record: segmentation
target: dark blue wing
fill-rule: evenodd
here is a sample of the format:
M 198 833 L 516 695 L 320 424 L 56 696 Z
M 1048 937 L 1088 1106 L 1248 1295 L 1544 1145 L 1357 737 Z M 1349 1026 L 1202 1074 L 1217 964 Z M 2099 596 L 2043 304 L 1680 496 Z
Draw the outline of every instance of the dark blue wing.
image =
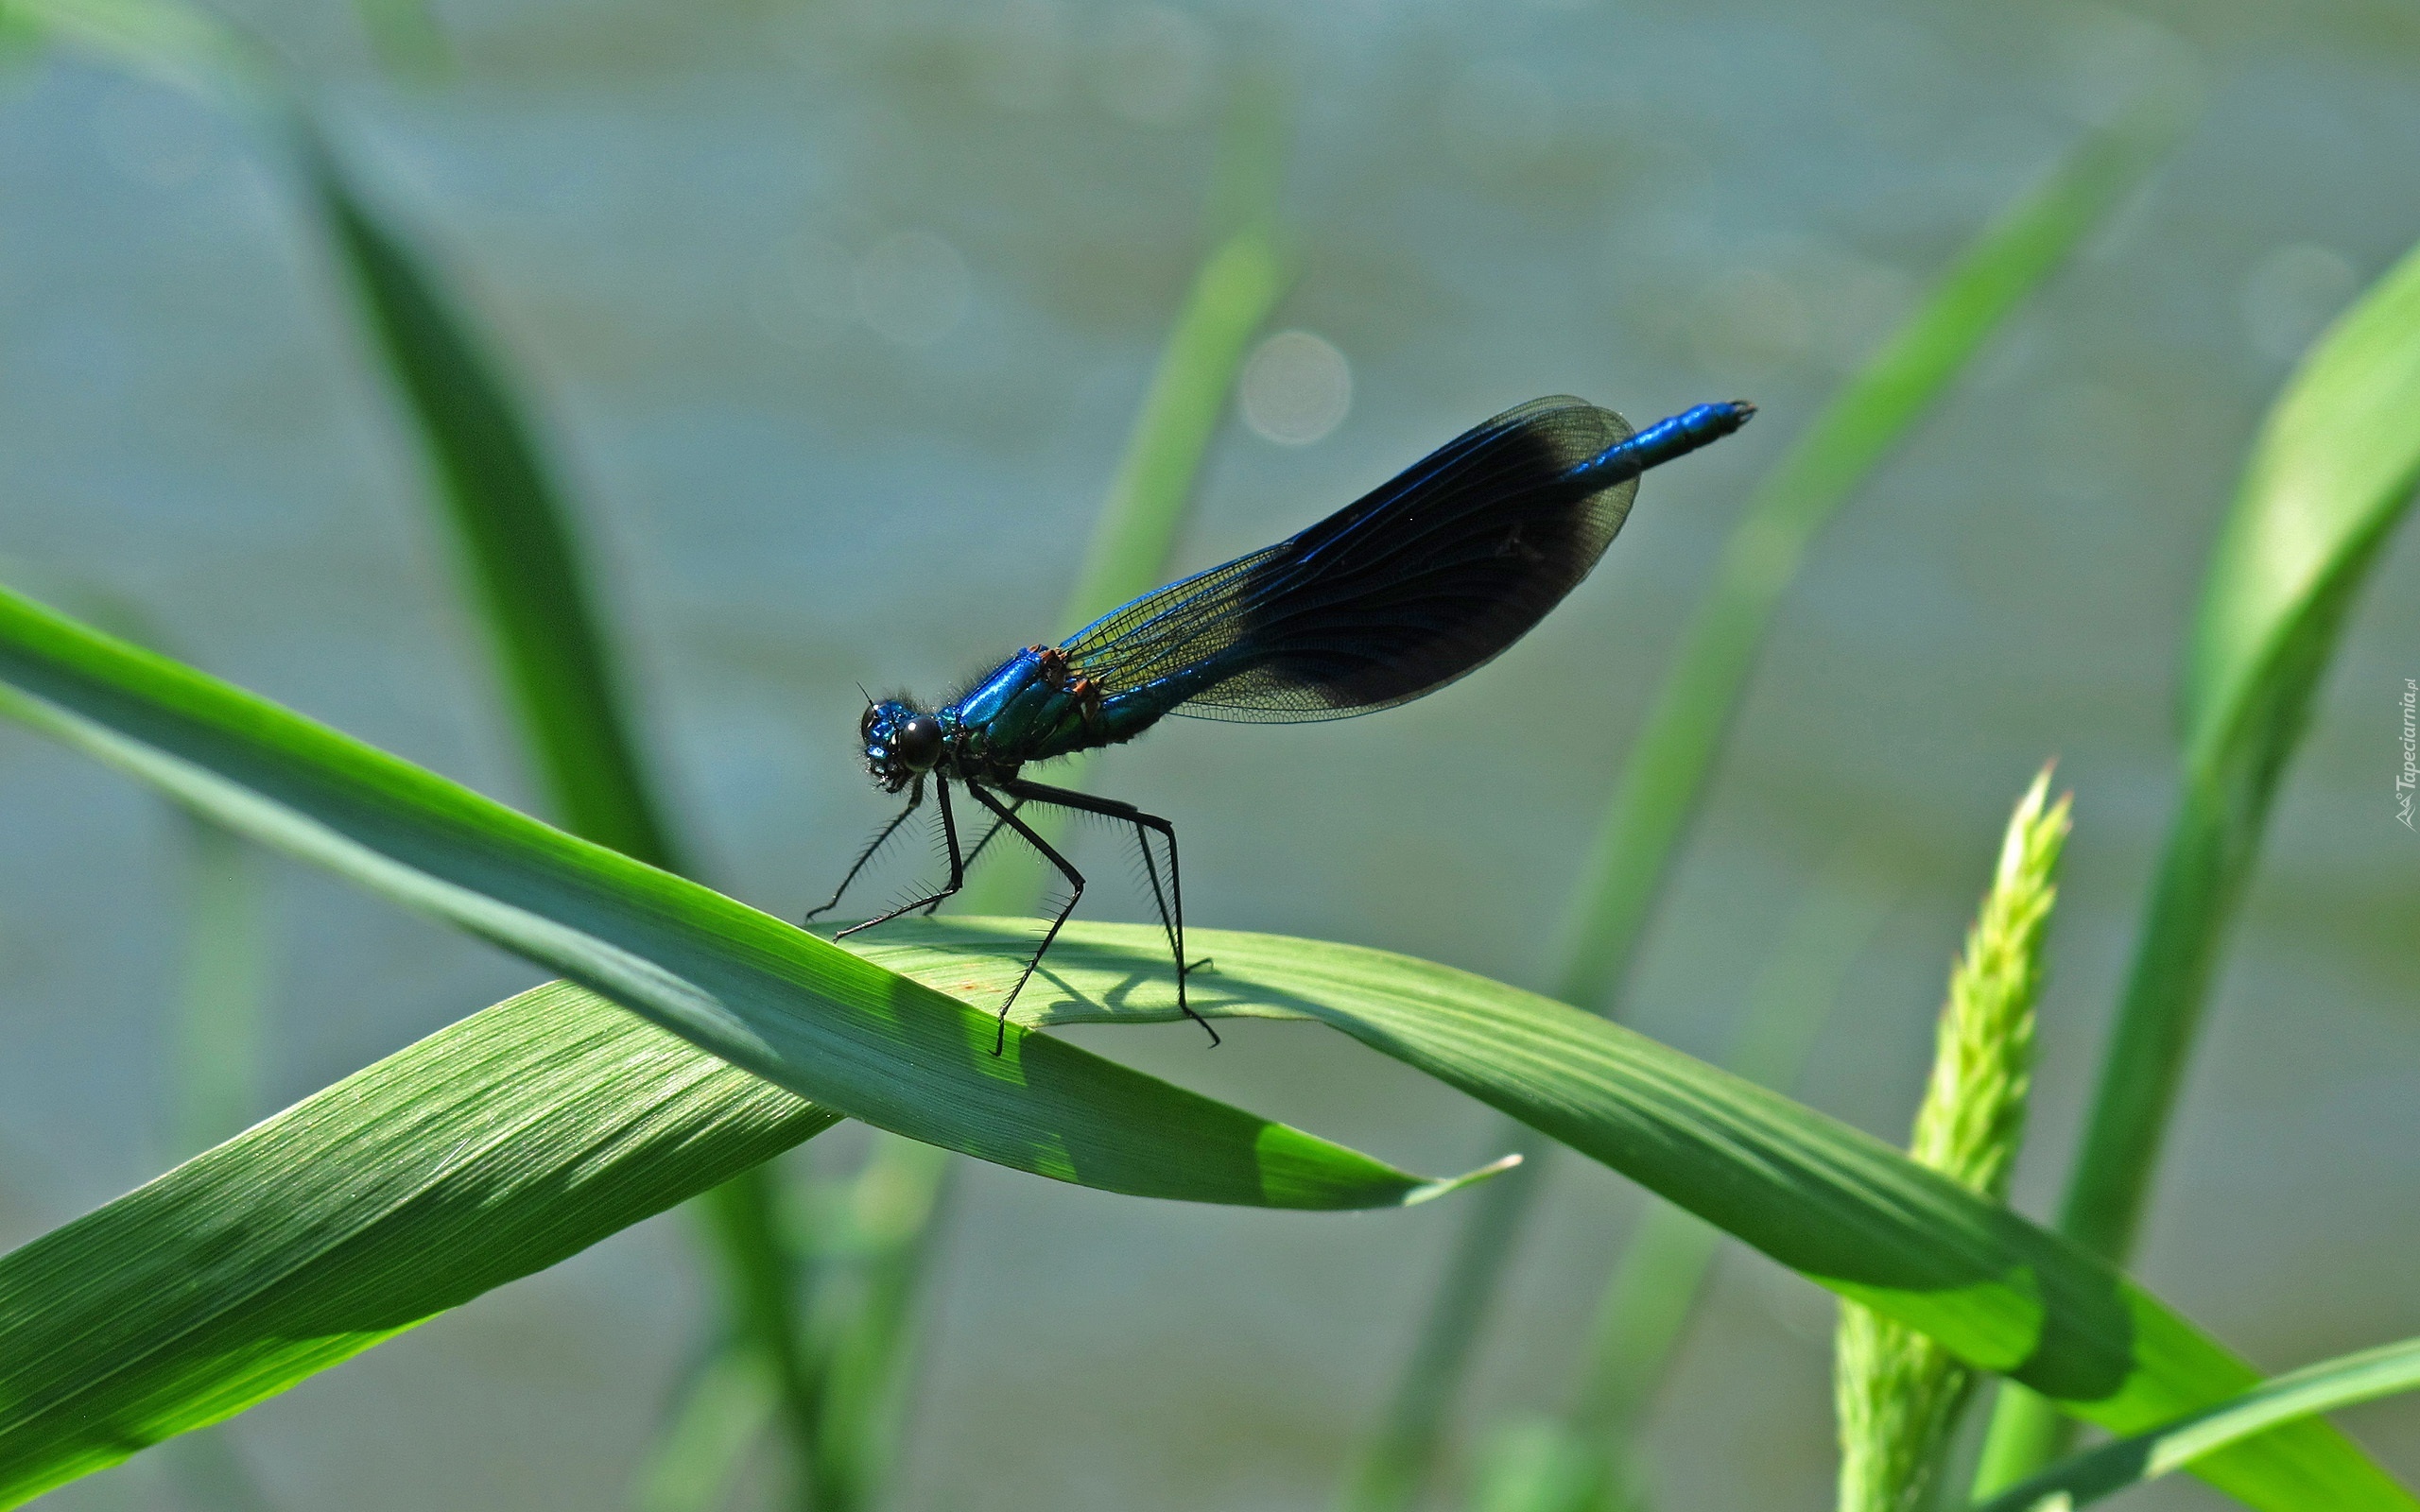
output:
M 1316 721 L 1357 714 L 1411 700 L 1474 670 L 1519 640 L 1587 575 L 1622 525 L 1637 486 L 1634 475 L 1608 486 L 1572 479 L 1573 469 L 1633 434 L 1620 415 L 1566 396 L 1524 404 L 1473 429 L 1354 504 L 1285 541 L 1156 591 L 1107 615 L 1063 644 L 1072 667 L 1113 696 L 1155 688 L 1160 708 L 1197 717 L 1269 722 Z

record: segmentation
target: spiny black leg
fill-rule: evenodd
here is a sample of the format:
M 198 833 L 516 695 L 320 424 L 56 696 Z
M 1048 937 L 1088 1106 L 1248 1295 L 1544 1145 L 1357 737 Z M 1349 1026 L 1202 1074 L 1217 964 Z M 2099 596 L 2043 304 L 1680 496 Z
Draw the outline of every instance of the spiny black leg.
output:
M 863 868 L 904 822 L 920 807 L 924 798 L 924 780 L 919 776 L 914 782 L 908 805 L 866 843 L 832 897 L 826 903 L 807 913 L 802 922 L 810 922 L 821 914 L 837 907 L 847 888 Z
M 999 1010 L 998 1034 L 995 1042 L 994 1056 L 1004 1055 L 1006 1027 L 1009 1011 L 1081 897 L 1086 880 L 1063 856 L 1011 809 L 1000 804 L 985 788 L 970 782 L 968 788 L 975 798 L 1021 836 L 1060 871 L 1071 885 L 1071 894 L 1051 923 L 1043 939 Z
M 838 932 L 834 937 L 841 938 L 891 920 L 917 909 L 938 904 L 958 891 L 962 885 L 965 867 L 955 826 L 947 779 L 936 778 L 936 788 L 949 865 L 948 880 L 940 890 Z
M 1195 966 L 1187 964 L 1184 948 L 1184 916 L 1178 850 L 1172 822 L 1142 811 L 1129 803 L 1014 779 L 1000 786 L 1012 797 L 1116 818 L 1134 825 L 1164 926 L 1169 936 L 1175 964 L 1181 1012 L 1204 1027 L 1215 1046 L 1221 1042 L 1216 1028 L 1190 1008 L 1185 981 Z M 1144 833 L 1147 829 L 1160 833 L 1168 848 L 1170 895 L 1174 908 L 1160 895 L 1156 871 Z
M 1006 826 L 1004 821 L 995 819 L 976 845 L 966 852 L 965 868 L 971 871 L 985 850 Z M 938 906 L 937 902 L 926 906 L 925 917 L 931 918 Z M 1023 805 L 1021 799 L 1011 805 L 1011 813 Z

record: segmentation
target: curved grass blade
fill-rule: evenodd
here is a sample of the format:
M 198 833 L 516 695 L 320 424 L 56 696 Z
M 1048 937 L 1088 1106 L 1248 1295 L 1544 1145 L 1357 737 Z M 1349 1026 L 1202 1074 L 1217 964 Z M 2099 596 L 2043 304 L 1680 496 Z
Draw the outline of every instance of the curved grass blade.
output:
M 363 318 L 415 423 L 439 498 L 445 504 L 477 615 L 487 632 L 525 745 L 564 829 L 666 870 L 686 871 L 657 805 L 624 709 L 621 683 L 569 513 L 537 444 L 521 397 L 425 261 L 371 210 L 314 130 L 298 129 L 308 190 L 358 295 Z
M 830 1125 L 839 1117 L 694 1047 L 588 992 L 560 982 L 519 995 L 383 1059 L 78 1221 L 0 1258 L 0 1505 L 12 1505 L 170 1436 L 216 1421 L 492 1287 L 535 1272 Z
M 1723 551 L 1713 584 L 1685 630 L 1680 648 L 1619 779 L 1575 902 L 1557 998 L 1595 1007 L 1618 989 L 1777 608 L 1817 535 L 1967 369 L 2004 322 L 2147 178 L 2186 125 L 2176 102 L 2165 93 L 2145 99 L 2119 122 L 2085 139 L 2044 183 L 1982 234 L 1899 330 L 1790 447 L 1761 484 Z
M 330 244 L 349 276 L 364 325 L 414 426 L 476 611 L 525 749 L 551 812 L 573 833 L 668 871 L 690 871 L 645 767 L 618 666 L 563 494 L 536 439 L 529 405 L 431 263 L 372 209 L 306 118 L 297 118 L 306 192 Z M 780 1192 L 771 1169 L 752 1169 L 704 1197 L 696 1215 L 720 1277 L 725 1329 L 767 1366 L 751 1377 L 774 1385 L 803 1503 L 831 1511 L 812 1482 L 823 1452 L 816 1442 L 822 1398 L 817 1364 L 806 1357 L 796 1298 L 802 1262 L 778 1213 Z
M 2189 1467 L 2207 1454 L 2300 1418 L 2420 1388 L 2420 1338 L 2354 1353 L 2275 1377 L 2227 1403 L 2166 1427 L 2108 1444 L 2071 1459 L 1977 1506 L 1974 1512 L 2070 1512 L 2131 1486 Z
M 2259 437 L 2206 579 L 2186 683 L 2185 793 L 2174 819 L 2062 1222 L 2076 1238 L 2113 1257 L 2130 1250 L 2190 1040 L 2268 813 L 2355 597 L 2420 481 L 2420 252 L 2416 249 L 2328 333 L 2279 399 Z
M 2058 1400 L 2064 1410 L 2120 1433 L 2137 1432 L 2232 1398 L 2257 1382 L 2256 1372 L 2099 1258 L 1863 1134 L 1790 1100 L 1556 1001 L 1433 964 L 1358 947 L 1204 929 L 1199 948 L 1217 967 L 1192 980 L 1194 1008 L 1208 1015 L 1316 1020 L 1466 1092 L 1619 1172 L 1846 1298 L 1931 1335 L 1973 1366 L 2011 1375 Z M 1028 1024 L 1157 1022 L 1177 1018 L 1171 974 L 1150 953 L 1157 935 L 1148 926 L 1069 925 L 1015 1012 Z M 2195 1472 L 2249 1504 L 2273 1510 L 2420 1507 L 2335 1430 L 2308 1421 L 2208 1456 Z M 1019 967 L 1020 921 L 961 918 L 919 923 L 865 947 L 867 955 L 971 1002 L 992 1002 Z
M 2386 540 L 2410 507 L 2420 475 L 2420 252 L 2412 250 L 2327 331 L 2288 385 L 2259 433 L 2204 584 L 2186 679 L 2183 789 L 2169 824 L 2115 1030 L 2104 1051 L 2086 1135 L 2072 1168 L 2061 1217 L 2062 1229 L 2096 1251 L 2122 1260 L 2131 1250 L 2155 1173 L 2164 1135 L 2236 910 L 2255 867 L 2264 824 L 2335 648 L 2342 622 Z M 2004 1390 L 1976 1487 L 1980 1496 L 2026 1476 L 2061 1452 L 2066 1433 L 2042 1405 Z
M 150 1438 L 216 1419 L 482 1289 L 531 1271 L 804 1137 L 832 1116 L 565 984 L 551 984 L 444 1030 L 0 1262 L 0 1503 L 124 1456 Z M 2091 1394 L 2079 1409 L 2121 1430 L 2166 1421 L 2253 1384 L 2251 1371 L 2100 1263 L 1856 1132 L 1597 1019 L 1507 987 L 1383 953 L 1267 936 L 1219 934 L 1217 970 L 1197 979 L 1212 1012 L 1323 1021 L 1541 1125 L 1865 1304 L 1923 1323 L 1947 1343 L 2052 1389 Z M 2224 1451 L 2196 1469 L 2256 1506 L 2284 1512 L 2301 1496 L 2353 1512 L 2414 1505 L 2325 1425 L 2305 1423 Z M 1174 1020 L 1173 988 L 1144 927 L 1083 926 L 1023 1015 L 1032 1022 Z M 1017 920 L 942 920 L 873 948 L 944 988 L 988 1002 L 1014 963 Z
M 685 870 L 647 779 L 570 520 L 513 384 L 428 263 L 372 210 L 265 49 L 207 11 L 169 0 L 34 0 L 34 15 L 64 40 L 238 110 L 294 149 L 307 201 L 357 295 L 362 319 L 403 399 L 461 550 L 458 554 L 534 770 L 557 815 L 576 833 L 665 869 Z M 797 1266 L 772 1213 L 777 1195 L 770 1172 L 746 1171 L 704 1199 L 701 1219 L 726 1279 L 747 1289 L 725 1298 L 726 1325 L 748 1336 L 782 1387 L 797 1464 L 815 1461 L 804 1425 L 815 1416 L 809 1366 L 800 1356 L 791 1277 Z M 421 0 L 360 0 L 363 20 L 390 72 L 428 82 L 450 66 L 443 37 Z
M 1729 540 L 1617 780 L 1573 899 L 1553 993 L 1566 1004 L 1610 1011 L 1712 771 L 1720 740 L 1742 698 L 1779 604 L 1823 528 L 1962 373 L 2007 319 L 2145 180 L 2187 124 L 2183 103 L 2166 92 L 2146 95 L 2127 115 L 2083 141 L 2041 186 L 1999 219 L 1951 266 L 1918 309 L 1790 447 L 1761 484 Z M 1480 1193 L 1465 1212 L 1456 1247 L 1383 1423 L 1361 1459 L 1345 1503 L 1357 1512 L 1396 1512 L 1409 1506 L 1437 1460 L 1445 1408 L 1460 1382 L 1545 1168 L 1533 1159 L 1528 1168 Z
M 6 711 L 144 779 L 225 824 L 565 974 L 706 1049 L 850 1117 L 1019 1169 L 1132 1194 L 1262 1206 L 1332 1209 L 1402 1205 L 1453 1186 L 1410 1176 L 1353 1151 L 1163 1083 L 1042 1036 L 1011 1032 L 1006 1056 L 993 1055 L 994 1020 L 735 902 L 559 831 L 231 686 L 102 636 L 0 590 L 0 679 L 18 690 Z

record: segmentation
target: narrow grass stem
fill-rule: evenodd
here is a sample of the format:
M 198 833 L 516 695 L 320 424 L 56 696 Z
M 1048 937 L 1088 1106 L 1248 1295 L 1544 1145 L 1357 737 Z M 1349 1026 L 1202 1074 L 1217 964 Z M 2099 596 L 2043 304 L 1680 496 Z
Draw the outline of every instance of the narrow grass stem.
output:
M 1630 968 L 1783 596 L 1823 528 L 1968 367 L 2018 306 L 2141 184 L 2184 128 L 2187 114 L 2172 93 L 2160 90 L 2081 143 L 2042 184 L 1992 225 L 1945 273 L 1913 314 L 1790 447 L 1759 487 L 1731 537 L 1618 778 L 1574 895 L 1553 979 L 1555 996 L 1577 1006 L 1608 1012 Z M 1447 1344 L 1447 1332 L 1476 1327 L 1484 1311 L 1467 1300 L 1489 1289 L 1518 1240 L 1457 1243 L 1454 1262 L 1492 1266 L 1484 1277 L 1449 1269 L 1430 1307 L 1406 1371 L 1470 1359 L 1472 1341 Z M 1399 1386 L 1390 1400 L 1400 1404 L 1450 1396 L 1455 1383 Z M 1373 1436 L 1373 1445 L 1404 1445 L 1418 1430 L 1410 1421 L 1389 1418 Z M 1393 1512 L 1410 1504 L 1416 1486 L 1393 1500 L 1350 1497 L 1354 1512 Z M 1487 1211 L 1474 1204 L 1463 1222 L 1486 1222 Z M 1355 1484 L 1397 1484 L 1357 1471 Z M 1525 1179 L 1537 1180 L 1544 1162 L 1534 1162 Z M 1417 1453 L 1422 1464 L 1434 1463 L 1432 1447 Z M 1499 1147 L 1503 1131 L 1490 1130 L 1490 1148 Z
M 1192 280 L 1162 352 L 1096 524 L 1082 566 L 1060 616 L 1066 635 L 1160 583 L 1200 483 L 1208 452 L 1252 343 L 1292 282 L 1275 204 L 1288 140 L 1283 111 L 1266 82 L 1248 78 L 1238 89 L 1212 190 L 1211 218 L 1219 237 Z M 1000 847 L 961 893 L 961 911 L 978 914 L 1026 913 L 1034 909 L 1044 883 L 1040 859 L 1025 848 Z M 1080 790 L 1088 786 L 1099 754 L 1087 751 L 1055 768 L 1054 785 Z M 1028 819 L 1046 841 L 1065 833 L 1067 815 L 1042 809 Z

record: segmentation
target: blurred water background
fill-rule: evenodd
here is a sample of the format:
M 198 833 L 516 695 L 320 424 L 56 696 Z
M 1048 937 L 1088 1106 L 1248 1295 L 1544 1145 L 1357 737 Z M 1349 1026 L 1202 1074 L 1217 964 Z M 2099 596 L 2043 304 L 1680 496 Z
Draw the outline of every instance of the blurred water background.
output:
M 1843 837 L 1867 835 L 1907 897 L 1859 964 L 1798 1096 L 1897 1142 L 1914 1103 L 1945 968 L 2010 801 L 2047 755 L 2078 796 L 2021 1206 L 2044 1211 L 2065 1159 L 2174 783 L 2172 696 L 2190 601 L 2255 419 L 2318 325 L 2420 234 L 2420 17 L 2393 4 L 2204 4 L 2150 19 L 2076 5 L 1433 4 L 510 0 L 440 7 L 459 71 L 429 88 L 390 82 L 345 8 L 249 4 L 242 13 L 305 68 L 361 175 L 454 273 L 539 393 L 644 691 L 658 764 L 719 885 L 795 917 L 886 811 L 853 757 L 858 682 L 933 694 L 1053 627 L 1167 323 L 1200 256 L 1219 119 L 1238 76 L 1272 68 L 1293 100 L 1285 209 L 1301 276 L 1250 367 L 1179 549 L 1186 570 L 1276 540 L 1499 407 L 1569 390 L 1647 420 L 1706 398 L 1754 397 L 1764 413 L 1743 436 L 1651 479 L 1607 562 L 1541 629 L 1484 673 L 1404 711 L 1327 727 L 1171 724 L 1102 763 L 1096 784 L 1178 821 L 1195 922 L 1358 940 L 1542 986 L 1562 909 L 1616 766 L 1747 487 L 1937 269 L 2152 68 L 2197 55 L 2209 111 L 2161 174 L 2036 301 L 1824 540 L 1791 597 L 1631 990 L 1630 1022 L 1701 1055 L 1720 1046 L 1782 918 Z M 363 359 L 336 273 L 244 128 L 181 94 L 81 63 L 18 59 L 0 85 L 0 548 L 28 587 L 75 581 L 140 606 L 178 651 L 211 670 L 512 801 L 528 794 L 392 405 Z M 970 1166 L 946 1234 L 901 1508 L 1309 1508 L 1322 1505 L 1406 1350 L 1452 1227 L 1444 1207 L 1344 1219 L 1151 1205 Z M 2420 541 L 2405 533 L 2364 597 L 2282 804 L 2180 1119 L 2140 1270 L 2154 1288 L 2270 1368 L 2420 1331 L 2410 1257 L 2420 1245 L 2420 846 L 2393 820 L 2399 693 L 2420 671 Z M 281 1506 L 569 1508 L 619 1504 L 707 1307 L 685 1229 L 661 1219 L 429 1325 L 245 1416 L 234 1438 Z M 13 727 L 0 730 L 0 1238 L 16 1245 L 157 1172 L 172 1142 L 163 1005 L 177 971 L 181 832 L 149 796 Z M 1653 1476 L 1668 1509 L 1829 1504 L 1829 1302 L 1808 1284 L 1734 1250 L 1652 1429 Z M 279 864 L 265 1112 L 533 980 L 526 966 Z M 1215 1056 L 1189 1028 L 1087 1033 L 1098 1048 L 1425 1170 L 1461 1168 L 1490 1116 L 1406 1071 L 1306 1027 L 1238 1023 Z M 1608 1172 L 1564 1162 L 1464 1408 L 1464 1465 L 1491 1421 L 1560 1399 L 1597 1285 L 1641 1199 Z M 173 1506 L 179 1494 L 148 1455 L 55 1495 L 61 1509 Z M 1095 917 L 1141 917 L 1108 831 L 1080 834 Z M 2420 1410 L 2382 1406 L 2351 1420 L 2392 1467 L 2420 1477 Z M 2178 1483 L 2135 1495 L 2146 1510 L 2220 1504 Z

